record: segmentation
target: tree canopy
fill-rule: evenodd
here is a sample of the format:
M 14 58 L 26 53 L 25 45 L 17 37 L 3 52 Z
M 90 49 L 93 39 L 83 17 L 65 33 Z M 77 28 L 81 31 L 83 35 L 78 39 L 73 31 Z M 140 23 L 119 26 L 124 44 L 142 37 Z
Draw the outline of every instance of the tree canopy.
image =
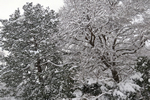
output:
M 148 43 L 150 34 L 149 22 L 150 16 L 150 0 L 141 1 L 143 0 L 64 0 L 65 4 L 58 13 L 57 13 L 49 8 L 43 8 L 40 4 L 34 5 L 32 3 L 28 3 L 23 6 L 24 13 L 20 15 L 20 10 L 18 9 L 12 14 L 8 20 L 0 20 L 3 25 L 0 32 L 1 44 L 2 49 L 8 51 L 7 56 L 1 56 L 1 61 L 3 61 L 0 70 L 0 81 L 5 87 L 0 92 L 0 96 L 12 96 L 18 99 L 29 100 L 59 100 L 66 99 L 66 100 L 74 98 L 76 100 L 80 99 L 95 100 L 135 100 L 147 99 L 149 94 L 149 57 L 142 57 L 148 54 L 145 53 L 146 49 L 146 43 Z
M 11 92 L 9 94 L 18 98 L 23 98 L 23 100 L 44 100 L 42 99 L 49 100 L 47 99 L 53 100 L 60 97 L 71 96 L 71 92 L 66 94 L 65 93 L 65 89 L 63 88 L 66 88 L 65 84 L 67 84 L 66 81 L 70 84 L 69 78 L 72 77 L 68 69 L 72 66 L 70 65 L 63 65 L 62 56 L 61 52 L 56 45 L 55 36 L 58 31 L 58 14 L 48 8 L 43 8 L 40 4 L 34 5 L 31 3 L 27 3 L 27 4 L 23 6 L 24 13 L 21 16 L 19 9 L 15 11 L 15 13 L 10 16 L 9 20 L 1 20 L 3 26 L 1 34 L 1 43 L 2 41 L 1 47 L 9 52 L 8 56 L 4 57 L 6 63 L 3 67 L 1 71 L 1 82 L 2 82 L 6 83 L 6 87 L 8 88 L 7 92 Z M 64 92 L 64 94 L 59 92 L 62 91 Z M 66 74 L 70 75 L 70 76 L 65 76 Z M 70 86 L 69 84 L 67 87 Z M 63 79 L 66 78 L 65 80 Z
M 64 8 L 60 12 L 60 36 L 62 40 L 65 44 L 64 45 L 64 49 L 70 52 L 70 61 L 74 60 L 73 61 L 80 66 L 80 68 L 78 80 L 84 84 L 88 83 L 89 85 L 91 79 L 101 84 L 111 82 L 119 85 L 107 90 L 111 90 L 115 93 L 121 93 L 125 94 L 124 90 L 121 90 L 121 87 L 118 87 L 122 84 L 126 85 L 125 80 L 128 79 L 133 73 L 134 69 L 134 65 L 136 62 L 136 60 L 140 54 L 139 53 L 142 48 L 145 48 L 145 43 L 149 38 L 149 20 L 146 19 L 149 18 L 148 10 L 149 12 L 149 7 L 150 1 L 132 0 L 81 0 L 65 0 L 65 4 Z M 119 90 L 113 89 L 117 87 L 119 88 Z M 114 92 L 118 90 L 120 92 Z M 109 91 L 104 91 L 107 92 Z

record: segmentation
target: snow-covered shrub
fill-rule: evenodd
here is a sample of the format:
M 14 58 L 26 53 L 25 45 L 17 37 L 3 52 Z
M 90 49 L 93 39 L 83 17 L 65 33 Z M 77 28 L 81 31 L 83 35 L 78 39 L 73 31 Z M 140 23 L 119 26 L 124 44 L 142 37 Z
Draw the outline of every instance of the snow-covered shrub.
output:
M 139 100 L 149 100 L 150 98 L 150 59 L 147 57 L 140 57 L 137 59 L 137 63 L 135 68 L 137 72 L 137 76 L 139 77 L 134 77 L 133 79 L 136 83 L 138 85 L 141 87 L 141 95 Z
M 88 93 L 94 96 L 96 96 L 102 93 L 101 89 L 101 85 L 97 83 L 94 83 L 90 85 L 88 84 L 84 84 L 82 88 L 82 93 L 84 94 L 88 94 Z

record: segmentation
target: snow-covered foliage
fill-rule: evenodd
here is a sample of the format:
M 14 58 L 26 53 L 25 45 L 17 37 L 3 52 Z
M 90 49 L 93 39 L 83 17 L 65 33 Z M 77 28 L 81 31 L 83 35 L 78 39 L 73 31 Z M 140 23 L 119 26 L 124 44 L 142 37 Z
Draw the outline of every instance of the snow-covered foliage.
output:
M 44 8 L 39 4 L 33 6 L 31 2 L 23 6 L 24 12 L 21 16 L 19 9 L 15 11 L 15 13 L 11 15 L 9 20 L 0 20 L 2 22 L 3 26 L 0 33 L 1 39 L 1 46 L 3 49 L 8 51 L 8 55 L 2 57 L 4 64 L 1 64 L 0 73 L 0 82 L 5 85 L 2 87 L 1 96 L 3 95 L 8 97 L 11 96 L 15 97 L 20 100 L 71 100 L 69 99 L 76 100 L 149 100 L 149 85 L 150 81 L 149 74 L 149 66 L 150 61 L 146 58 L 140 57 L 146 49 L 145 43 L 148 42 L 150 35 L 150 0 L 64 0 L 65 4 L 58 14 L 48 8 Z
M 150 81 L 149 83 L 150 77 L 150 59 L 147 57 L 139 57 L 137 61 L 136 68 L 135 66 L 136 72 L 139 74 L 134 74 L 138 77 L 132 77 L 132 78 L 136 83 L 136 84 L 140 86 L 141 87 L 140 91 L 141 90 L 140 96 L 141 100 L 149 100 L 150 98 Z
M 2 93 L 3 96 L 7 96 L 7 95 L 14 96 L 20 100 L 22 99 L 25 100 L 56 100 L 57 98 L 64 97 L 64 98 L 73 96 L 72 91 L 73 86 L 70 86 L 75 82 L 72 78 L 74 71 L 71 64 L 63 64 L 62 56 L 61 52 L 58 47 L 57 49 L 55 37 L 58 30 L 58 17 L 56 13 L 48 8 L 44 8 L 39 4 L 35 5 L 35 7 L 32 3 L 28 3 L 23 6 L 24 13 L 21 16 L 19 9 L 15 11 L 15 13 L 10 16 L 9 20 L 1 20 L 3 25 L 2 30 L 0 33 L 1 37 L 1 46 L 3 50 L 7 50 L 10 54 L 3 58 L 6 63 L 3 67 L 0 73 L 0 81 L 5 83 L 7 88 Z M 6 95 L 5 94 L 6 91 Z
M 94 80 L 93 84 L 94 83 L 101 81 L 107 80 L 111 79 L 112 82 L 116 88 L 115 91 L 114 96 L 118 94 L 119 95 L 124 98 L 127 96 L 126 92 L 135 92 L 139 89 L 138 85 L 137 85 L 125 79 L 131 76 L 134 72 L 134 65 L 138 56 L 138 52 L 145 46 L 145 41 L 149 40 L 149 32 L 150 30 L 149 25 L 149 21 L 146 22 L 146 19 L 150 18 L 150 16 L 146 16 L 148 10 L 150 6 L 150 1 L 132 0 L 65 0 L 65 5 L 60 12 L 60 34 L 59 34 L 61 42 L 60 43 L 66 53 L 67 60 L 73 62 L 79 66 L 80 66 L 80 70 L 77 77 L 78 80 L 82 85 L 90 83 L 89 80 Z M 119 87 L 120 91 L 117 91 Z M 123 86 L 125 87 L 120 87 L 120 85 Z M 107 92 L 109 91 L 104 91 Z

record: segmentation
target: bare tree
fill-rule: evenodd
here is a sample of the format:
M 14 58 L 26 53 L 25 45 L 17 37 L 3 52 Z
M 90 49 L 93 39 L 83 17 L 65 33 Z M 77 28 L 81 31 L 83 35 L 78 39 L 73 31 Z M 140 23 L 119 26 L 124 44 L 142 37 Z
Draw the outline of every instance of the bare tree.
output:
M 64 50 L 71 53 L 67 59 L 74 60 L 81 66 L 80 81 L 85 82 L 85 78 L 91 77 L 99 79 L 112 78 L 116 82 L 122 81 L 125 77 L 129 76 L 130 72 L 132 73 L 134 61 L 137 59 L 137 54 L 139 50 L 145 46 L 145 41 L 147 41 L 149 32 L 149 23 L 147 20 L 149 17 L 149 7 L 150 1 L 146 0 L 145 1 L 139 0 L 135 1 L 135 0 L 90 0 L 65 0 L 65 4 L 64 8 L 60 12 L 60 21 L 61 19 L 60 28 L 61 26 L 60 33 L 60 38 L 63 42 L 60 44 L 64 43 Z

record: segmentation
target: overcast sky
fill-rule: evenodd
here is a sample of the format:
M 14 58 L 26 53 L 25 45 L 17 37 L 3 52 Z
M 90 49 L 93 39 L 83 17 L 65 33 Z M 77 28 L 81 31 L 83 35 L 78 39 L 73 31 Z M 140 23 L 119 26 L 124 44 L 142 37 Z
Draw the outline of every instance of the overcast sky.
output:
M 63 0 L 0 0 L 0 19 L 8 19 L 9 17 L 9 15 L 13 14 L 13 13 L 18 7 L 21 11 L 23 6 L 23 5 L 27 3 L 25 2 L 33 2 L 34 5 L 38 3 L 40 3 L 42 6 L 47 7 L 49 6 L 51 10 L 52 9 L 56 11 L 58 11 L 63 5 Z

